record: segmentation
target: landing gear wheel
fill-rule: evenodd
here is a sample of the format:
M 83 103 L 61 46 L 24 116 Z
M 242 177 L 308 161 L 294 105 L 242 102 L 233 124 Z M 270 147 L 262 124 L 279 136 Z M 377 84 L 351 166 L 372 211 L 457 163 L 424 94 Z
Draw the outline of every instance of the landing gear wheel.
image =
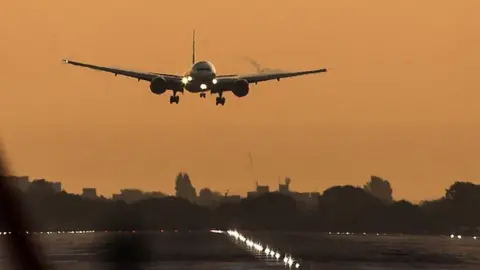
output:
M 216 105 L 222 105 L 222 107 L 225 103 L 226 99 L 223 97 L 217 97 L 216 100 Z
M 170 104 L 174 103 L 178 104 L 179 102 L 179 96 L 171 96 L 170 99 Z
M 202 98 L 206 98 L 206 93 L 200 93 L 200 97 Z

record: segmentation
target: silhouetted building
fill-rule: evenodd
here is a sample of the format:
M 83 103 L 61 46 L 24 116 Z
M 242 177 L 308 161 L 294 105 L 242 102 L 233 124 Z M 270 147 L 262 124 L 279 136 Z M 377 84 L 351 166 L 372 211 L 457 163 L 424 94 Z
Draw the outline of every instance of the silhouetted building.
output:
M 144 197 L 145 199 L 150 198 L 162 198 L 167 197 L 167 195 L 161 192 L 154 191 L 156 192 L 150 192 L 144 193 Z
M 62 186 L 61 182 L 51 182 L 51 184 L 55 192 L 57 192 L 57 193 L 62 191 Z
M 126 202 L 127 203 L 131 203 L 144 199 L 144 195 L 142 191 L 137 189 L 122 189 L 120 192 L 120 194 L 113 194 L 113 200 L 121 200 Z
M 222 200 L 224 196 L 218 192 L 213 191 L 208 188 L 204 188 L 200 190 L 197 202 L 200 205 L 211 205 L 217 203 Z
M 97 196 L 96 189 L 94 188 L 83 188 L 82 197 L 86 199 L 94 199 L 98 198 Z
M 285 194 L 286 195 L 290 193 L 290 191 L 289 186 L 291 182 L 291 179 L 287 177 L 284 184 L 279 184 L 279 191 L 281 194 Z
M 223 200 L 226 202 L 235 203 L 239 203 L 241 201 L 242 197 L 239 195 L 231 195 L 229 196 L 225 196 Z
M 7 178 L 10 183 L 14 186 L 21 190 L 22 192 L 26 192 L 30 185 L 29 177 L 27 176 L 8 176 Z
M 56 182 L 46 181 L 48 180 L 41 178 L 43 179 L 36 179 L 31 182 L 36 181 L 44 181 L 50 185 L 55 193 L 58 193 L 62 191 L 62 183 L 60 182 Z
M 267 186 L 257 186 L 257 188 L 256 192 L 260 195 L 260 194 L 264 194 L 269 192 L 269 187 Z
M 291 192 L 291 197 L 295 199 L 298 202 L 300 202 L 307 207 L 317 207 L 318 203 L 318 199 L 319 197 L 317 194 L 319 193 L 303 192 L 293 192 L 292 194 Z
M 162 198 L 167 197 L 167 195 L 161 192 L 144 192 L 138 189 L 122 189 L 119 194 L 113 194 L 112 196 L 112 200 L 117 201 L 124 201 L 127 203 L 133 203 L 142 200 L 153 198 Z
M 264 186 L 258 185 L 258 181 L 256 184 L 256 191 L 251 191 L 247 193 L 247 197 L 253 197 L 258 196 L 263 194 L 271 192 L 269 190 L 269 186 Z

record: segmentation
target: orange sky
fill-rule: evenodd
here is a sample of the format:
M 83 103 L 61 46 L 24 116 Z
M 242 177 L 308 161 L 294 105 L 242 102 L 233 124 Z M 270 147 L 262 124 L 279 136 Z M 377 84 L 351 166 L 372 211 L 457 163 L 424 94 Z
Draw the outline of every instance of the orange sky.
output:
M 254 187 L 253 177 L 275 189 L 280 176 L 291 176 L 293 189 L 322 191 L 329 186 L 346 184 L 361 185 L 374 173 L 391 181 L 395 198 L 406 198 L 414 201 L 441 196 L 445 188 L 456 180 L 480 181 L 480 109 L 477 105 L 480 98 L 480 36 L 479 1 L 418 0 L 388 1 L 379 0 L 299 1 L 248 0 L 239 2 L 214 0 L 192 1 L 92 1 L 20 1 L 0 0 L 0 132 L 14 173 L 62 181 L 68 192 L 80 192 L 82 187 L 92 186 L 107 195 L 127 187 L 174 192 L 174 176 L 180 171 L 188 171 L 197 189 L 208 186 L 221 191 L 242 194 Z M 159 72 L 182 73 L 189 68 L 191 59 L 191 30 L 197 29 L 197 57 L 212 61 L 220 73 L 252 72 L 254 68 L 241 58 L 248 55 L 266 67 L 291 70 L 328 67 L 328 73 L 254 85 L 247 97 L 240 99 L 228 94 L 225 107 L 216 107 L 213 95 L 204 100 L 193 94 L 185 94 L 178 105 L 169 105 L 168 94 L 157 96 L 150 93 L 148 83 L 62 64 L 60 60 L 66 58 L 97 64 Z M 249 166 L 248 151 L 252 153 L 255 168 Z

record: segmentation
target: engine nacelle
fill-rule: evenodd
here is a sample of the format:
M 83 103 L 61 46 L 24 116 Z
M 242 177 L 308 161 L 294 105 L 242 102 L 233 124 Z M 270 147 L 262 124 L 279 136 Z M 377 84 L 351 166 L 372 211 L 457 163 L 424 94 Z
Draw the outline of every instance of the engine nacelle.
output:
M 167 89 L 167 84 L 166 80 L 162 77 L 156 77 L 151 81 L 150 88 L 152 93 L 159 95 L 163 94 Z
M 236 81 L 232 90 L 233 94 L 238 97 L 242 97 L 246 96 L 249 92 L 249 83 L 245 80 L 240 80 Z

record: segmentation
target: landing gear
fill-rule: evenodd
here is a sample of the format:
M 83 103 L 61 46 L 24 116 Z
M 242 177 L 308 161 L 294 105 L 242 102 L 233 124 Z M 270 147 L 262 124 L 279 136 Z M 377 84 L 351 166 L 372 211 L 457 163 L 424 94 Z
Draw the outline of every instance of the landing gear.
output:
M 200 93 L 200 98 L 206 98 L 206 93 Z
M 170 104 L 174 103 L 178 104 L 179 102 L 179 96 L 174 95 L 170 97 Z
M 224 97 L 217 97 L 216 100 L 216 105 L 222 105 L 222 106 L 224 105 L 226 100 L 225 99 Z

